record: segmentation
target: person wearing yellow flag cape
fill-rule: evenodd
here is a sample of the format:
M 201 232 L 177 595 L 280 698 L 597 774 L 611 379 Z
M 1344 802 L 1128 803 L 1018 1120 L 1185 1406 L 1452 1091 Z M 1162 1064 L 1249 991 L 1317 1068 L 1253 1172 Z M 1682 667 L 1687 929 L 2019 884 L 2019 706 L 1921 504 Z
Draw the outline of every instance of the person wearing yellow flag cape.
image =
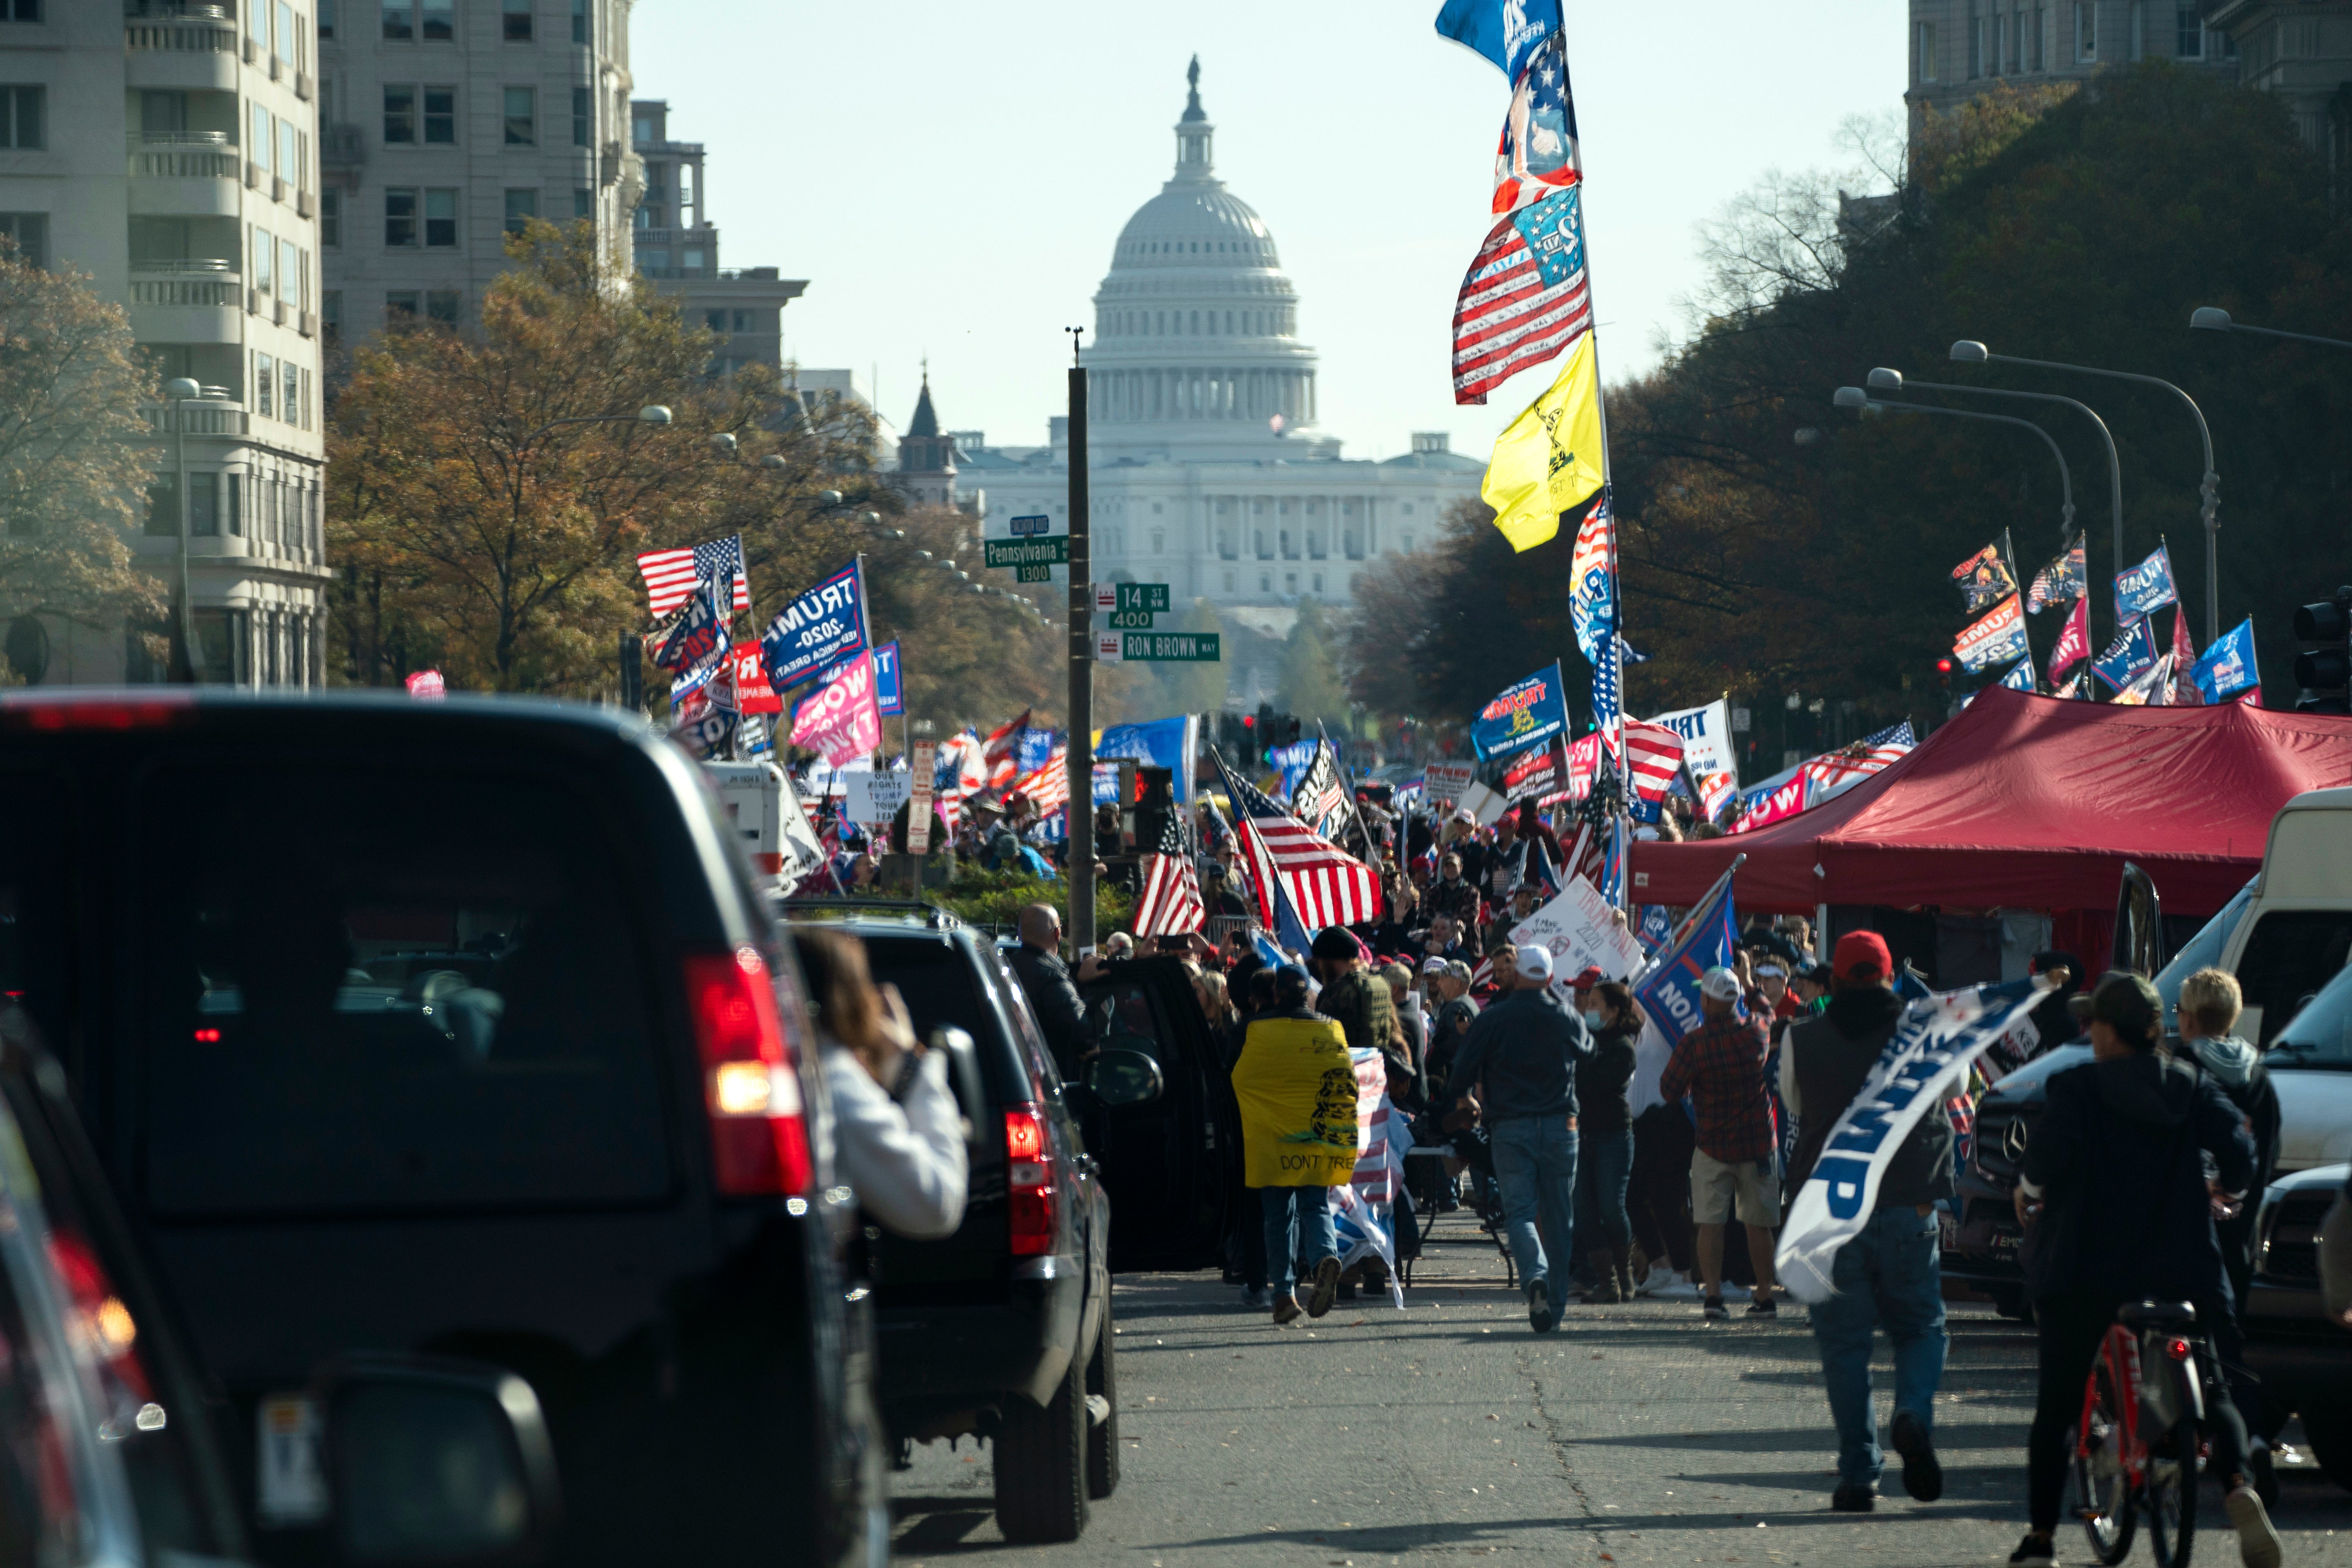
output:
M 1605 440 L 1594 335 L 1588 331 L 1573 349 L 1555 383 L 1497 437 L 1480 494 L 1496 513 L 1495 523 L 1518 552 L 1549 542 L 1557 534 L 1560 515 L 1599 492 L 1605 480 Z
M 1300 1316 L 1295 1268 L 1302 1240 L 1312 1272 L 1306 1315 L 1321 1318 L 1331 1307 L 1340 1273 L 1328 1188 L 1351 1180 L 1359 1152 L 1358 1085 L 1341 1025 L 1307 1008 L 1307 975 L 1293 966 L 1276 970 L 1273 1007 L 1251 1019 L 1231 1077 L 1243 1122 L 1246 1186 L 1262 1189 L 1267 1271 L 1274 1292 L 1272 1312 L 1277 1325 Z

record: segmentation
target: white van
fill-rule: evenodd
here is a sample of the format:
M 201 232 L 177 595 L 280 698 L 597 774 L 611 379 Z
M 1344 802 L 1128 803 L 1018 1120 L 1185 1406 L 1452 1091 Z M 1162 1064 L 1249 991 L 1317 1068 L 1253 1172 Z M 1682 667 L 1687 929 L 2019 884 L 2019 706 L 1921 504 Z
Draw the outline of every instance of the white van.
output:
M 2263 1060 L 2279 1094 L 2283 1120 L 2279 1164 L 2282 1173 L 2352 1158 L 2352 1036 L 2340 1026 L 2288 1027 L 2324 990 L 2344 991 L 2352 979 L 2335 984 L 2352 958 L 2352 787 L 2310 791 L 2291 799 L 2273 817 L 2261 872 L 2181 950 L 2157 980 L 2168 1009 L 2176 1006 L 2180 982 L 2197 969 L 2217 965 L 2238 976 L 2247 1012 L 2237 1031 L 2268 1050 Z
M 824 852 L 789 781 L 780 767 L 769 762 L 724 763 L 710 762 L 701 764 L 716 793 L 722 817 L 732 830 L 766 886 L 790 888 L 824 862 Z

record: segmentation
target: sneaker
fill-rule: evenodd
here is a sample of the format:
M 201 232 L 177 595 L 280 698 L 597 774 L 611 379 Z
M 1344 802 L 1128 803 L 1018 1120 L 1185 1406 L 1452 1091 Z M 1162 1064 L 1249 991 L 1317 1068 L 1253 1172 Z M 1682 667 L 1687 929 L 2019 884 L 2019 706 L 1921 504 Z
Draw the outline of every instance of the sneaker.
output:
M 1831 1507 L 1836 1511 L 1864 1513 L 1874 1512 L 1877 1494 L 1874 1485 L 1847 1482 L 1839 1485 L 1832 1493 Z
M 1318 1319 L 1328 1314 L 1334 1301 L 1341 1268 L 1337 1258 L 1326 1257 L 1319 1260 L 1314 1272 L 1312 1288 L 1305 1308 L 1307 1316 Z
M 1777 1319 L 1777 1300 L 1769 1297 L 1752 1299 L 1746 1310 L 1746 1316 L 1753 1318 Z
M 1890 1434 L 1891 1445 L 1903 1460 L 1903 1482 L 1909 1496 L 1923 1502 L 1939 1500 L 1943 1490 L 1943 1473 L 1927 1428 L 1910 1410 L 1897 1410 L 1893 1418 Z
M 1271 1303 L 1267 1289 L 1246 1289 L 1243 1292 L 1242 1300 L 1244 1309 L 1248 1310 L 1264 1311 L 1269 1310 Z
M 1531 1328 L 1538 1333 L 1549 1332 L 1555 1327 L 1557 1317 L 1549 1300 L 1549 1282 L 1539 1278 L 1528 1286 L 1528 1312 Z
M 2019 1546 L 2008 1559 L 2009 1568 L 2058 1568 L 2053 1538 L 2046 1533 L 2030 1531 L 2022 1539 Z
M 1617 1304 L 1623 1299 L 1620 1289 L 1619 1281 L 1613 1272 L 1601 1279 L 1587 1295 L 1585 1299 L 1588 1304 L 1598 1305 Z
M 1272 1321 L 1278 1326 L 1287 1324 L 1300 1316 L 1302 1310 L 1295 1296 L 1286 1293 L 1275 1300 L 1272 1310 Z
M 1727 1320 L 1728 1313 L 1722 1296 L 1710 1296 L 1704 1299 L 1703 1306 L 1704 1316 L 1709 1320 Z
M 2238 1533 L 2241 1556 L 2247 1568 L 2280 1568 L 2283 1559 L 2283 1544 L 2258 1495 L 2251 1487 L 2242 1486 L 2229 1492 L 2224 1500 L 2225 1511 Z

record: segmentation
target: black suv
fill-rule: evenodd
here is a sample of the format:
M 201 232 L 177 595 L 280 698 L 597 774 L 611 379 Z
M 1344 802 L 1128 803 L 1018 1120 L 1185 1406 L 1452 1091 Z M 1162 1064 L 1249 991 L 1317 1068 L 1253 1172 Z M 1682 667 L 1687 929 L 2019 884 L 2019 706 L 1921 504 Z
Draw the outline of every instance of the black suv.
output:
M 1098 1048 L 1079 1084 L 1062 1080 L 1015 975 L 992 939 L 935 911 L 827 910 L 816 904 L 791 906 L 794 920 L 849 914 L 842 928 L 865 942 L 874 979 L 898 985 L 922 1036 L 959 1030 L 971 1040 L 971 1069 L 961 1075 L 971 1127 L 970 1199 L 959 1231 L 943 1240 L 908 1241 L 868 1229 L 879 1331 L 878 1388 L 890 1433 L 902 1444 L 976 1434 L 992 1441 L 999 1526 L 1011 1541 L 1068 1541 L 1085 1529 L 1088 1500 L 1109 1496 L 1118 1479 L 1118 1405 L 1109 1275 L 1116 1270 L 1200 1268 L 1217 1262 L 1230 1206 L 1240 1198 L 1238 1110 L 1184 969 L 1171 959 L 1124 963 L 1084 990 Z
M 566 1565 L 677 1561 L 879 1563 L 887 1549 L 882 1448 L 871 1410 L 869 1328 L 842 1268 L 855 1226 L 850 1194 L 832 1180 L 824 1090 L 796 968 L 691 762 L 632 716 L 544 702 L 146 691 L 0 696 L 0 975 L 62 1058 L 99 1157 L 236 1433 L 231 1484 L 265 1563 L 311 1563 L 327 1552 L 314 1377 L 320 1366 L 384 1353 L 435 1355 L 505 1368 L 543 1405 L 566 1507 L 550 1560 Z

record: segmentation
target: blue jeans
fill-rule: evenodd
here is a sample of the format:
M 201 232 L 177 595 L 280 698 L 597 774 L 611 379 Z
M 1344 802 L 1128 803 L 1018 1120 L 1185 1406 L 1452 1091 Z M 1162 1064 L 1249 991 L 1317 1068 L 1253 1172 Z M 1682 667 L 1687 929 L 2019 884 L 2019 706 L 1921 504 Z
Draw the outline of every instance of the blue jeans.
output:
M 1621 1261 L 1631 1254 L 1632 1230 L 1626 1202 L 1635 1148 L 1634 1135 L 1630 1128 L 1611 1131 L 1582 1131 L 1576 1174 L 1575 1231 L 1587 1249 L 1606 1245 Z
M 1884 1327 L 1893 1346 L 1895 1378 L 1895 1410 L 1910 1412 L 1925 1431 L 1932 1429 L 1932 1402 L 1943 1372 L 1947 1342 L 1940 1275 L 1938 1226 L 1935 1210 L 1923 1216 L 1909 1205 L 1882 1208 L 1837 1253 L 1832 1274 L 1836 1295 L 1810 1308 L 1810 1320 L 1820 1349 L 1828 1399 L 1839 1438 L 1839 1476 L 1844 1484 L 1874 1485 L 1884 1466 L 1873 1415 L 1871 1362 L 1874 1327 Z
M 1539 1211 L 1566 1258 L 1574 1257 L 1573 1228 L 1579 1140 L 1564 1114 L 1514 1118 L 1495 1121 L 1490 1126 L 1494 1163 L 1504 1202 L 1507 1234 L 1523 1288 L 1548 1278 L 1548 1259 L 1536 1224 Z
M 1296 1264 L 1303 1234 L 1308 1267 L 1337 1253 L 1335 1226 L 1325 1186 L 1271 1186 L 1261 1189 L 1265 1218 L 1264 1230 L 1266 1281 L 1277 1297 L 1293 1294 L 1297 1284 Z

